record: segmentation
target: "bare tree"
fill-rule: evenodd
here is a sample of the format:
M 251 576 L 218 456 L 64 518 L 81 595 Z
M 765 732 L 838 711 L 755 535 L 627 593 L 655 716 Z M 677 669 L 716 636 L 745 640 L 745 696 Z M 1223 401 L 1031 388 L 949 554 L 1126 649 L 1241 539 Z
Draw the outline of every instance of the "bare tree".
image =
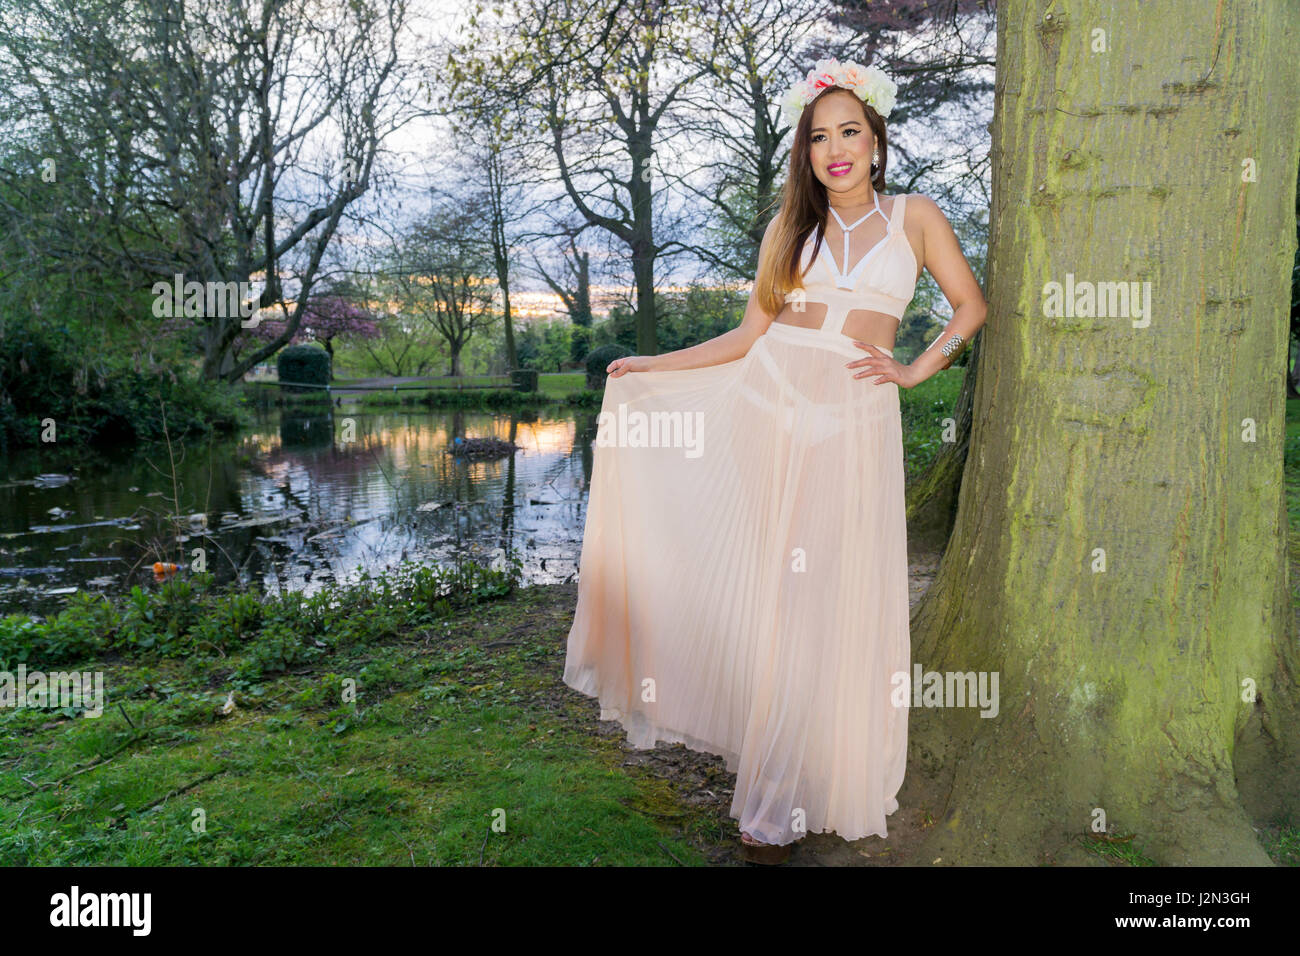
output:
M 564 230 L 565 245 L 560 254 L 562 269 L 555 275 L 533 255 L 534 270 L 561 300 L 574 327 L 570 359 L 580 360 L 590 348 L 590 331 L 593 321 L 590 279 L 590 252 L 577 246 L 577 239 L 585 226 L 570 226 Z
M 426 322 L 449 347 L 449 375 L 461 375 L 460 355 L 473 336 L 489 329 L 497 319 L 492 307 L 495 289 L 492 278 L 493 265 L 484 210 L 491 203 L 481 194 L 476 201 L 464 199 L 438 204 L 428 216 L 412 225 L 402 238 L 390 274 L 400 293 L 403 314 Z
M 516 19 L 510 25 L 518 42 L 514 51 L 479 53 L 471 42 L 457 58 L 455 86 L 465 82 L 479 88 L 496 81 L 503 94 L 527 103 L 529 113 L 549 134 L 556 180 L 585 223 L 607 232 L 628 253 L 635 291 L 638 350 L 648 354 L 657 352 L 655 301 L 655 262 L 660 257 L 685 246 L 676 239 L 663 241 L 656 228 L 657 201 L 667 186 L 656 186 L 657 151 L 672 151 L 672 113 L 686 89 L 709 72 L 718 21 L 702 14 L 701 4 L 658 0 L 580 2 L 576 0 L 526 0 L 516 6 Z M 500 76 L 520 78 L 508 84 L 498 81 Z
M 536 137 L 529 138 L 523 126 L 523 116 L 515 103 L 494 97 L 470 97 L 463 101 L 459 110 L 449 117 L 458 142 L 466 144 L 457 164 L 465 172 L 456 178 L 463 184 L 477 181 L 498 296 L 496 307 L 503 324 L 506 368 L 519 368 L 511 302 L 512 272 L 517 250 L 524 238 L 522 224 L 535 210 L 540 199 L 537 189 L 541 149 Z M 441 191 L 448 200 L 455 200 L 455 191 Z
M 53 0 L 48 5 L 4 4 L 16 25 L 0 42 L 0 71 L 20 88 L 9 92 L 36 105 L 52 156 L 30 155 L 31 164 L 48 161 L 65 174 L 57 194 L 66 214 L 42 224 L 46 254 L 76 244 L 84 216 L 105 223 L 79 257 L 103 275 L 126 275 L 138 290 L 181 273 L 187 280 L 229 288 L 261 277 L 260 307 L 276 310 L 285 321 L 284 334 L 237 362 L 231 351 L 245 319 L 238 310 L 206 308 L 201 316 L 204 376 L 235 380 L 295 335 L 324 254 L 347 207 L 371 186 L 376 157 L 386 136 L 413 115 L 402 81 L 406 67 L 397 48 L 405 17 L 405 0 L 355 0 L 343 5 L 314 0 L 263 0 L 242 4 L 197 0 L 182 6 L 168 0 Z M 19 188 L 50 188 L 21 169 L 6 173 Z
M 723 0 L 712 10 L 719 19 L 718 47 L 708 79 L 684 93 L 690 108 L 682 111 L 682 129 L 695 144 L 699 161 L 690 168 L 678 168 L 673 183 L 698 203 L 703 236 L 689 248 L 706 267 L 730 279 L 752 280 L 757 270 L 758 248 L 765 230 L 773 215 L 788 156 L 788 128 L 780 116 L 779 101 L 786 85 L 806 73 L 811 65 L 809 51 L 825 24 L 826 4 L 805 0 Z

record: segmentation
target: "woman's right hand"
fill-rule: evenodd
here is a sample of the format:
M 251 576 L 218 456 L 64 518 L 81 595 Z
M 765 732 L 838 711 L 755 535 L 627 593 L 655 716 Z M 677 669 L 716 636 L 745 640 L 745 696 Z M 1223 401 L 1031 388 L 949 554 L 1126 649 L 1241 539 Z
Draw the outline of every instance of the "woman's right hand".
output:
M 652 365 L 653 357 L 636 355 L 614 359 L 609 364 L 606 370 L 609 377 L 618 377 L 628 372 L 644 372 L 653 370 Z

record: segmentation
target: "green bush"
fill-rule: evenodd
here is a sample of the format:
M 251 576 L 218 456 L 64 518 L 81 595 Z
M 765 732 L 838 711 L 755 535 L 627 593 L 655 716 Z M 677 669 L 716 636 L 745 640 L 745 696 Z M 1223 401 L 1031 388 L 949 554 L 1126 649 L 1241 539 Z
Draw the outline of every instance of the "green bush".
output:
M 512 384 L 517 391 L 528 392 L 538 392 L 539 372 L 535 369 L 517 369 L 511 372 Z
M 80 592 L 72 596 L 64 609 L 48 621 L 44 629 L 44 644 L 40 663 L 60 664 L 89 659 L 99 655 L 106 646 L 108 637 L 118 626 L 120 617 L 112 603 L 102 595 Z
M 324 653 L 324 649 L 315 646 L 312 638 L 304 636 L 284 623 L 277 622 L 264 627 L 256 641 L 249 646 L 247 655 L 240 661 L 232 675 L 234 681 L 255 682 L 264 676 L 282 673 L 293 667 L 308 663 Z
M 52 419 L 58 444 L 115 443 L 163 440 L 165 431 L 172 440 L 237 428 L 240 416 L 233 392 L 199 380 L 190 369 L 173 363 L 141 368 L 143 361 L 88 346 L 86 335 L 68 325 L 42 324 L 29 317 L 8 318 L 0 334 L 0 455 L 9 447 L 32 447 L 42 445 L 43 422 Z
M 118 626 L 118 616 L 112 604 L 101 596 L 80 592 L 71 597 L 65 609 L 47 621 L 36 621 L 23 614 L 10 615 L 0 620 L 0 670 L 12 670 L 21 663 L 37 668 L 76 662 L 98 656 L 106 647 L 106 636 Z
M 13 670 L 21 662 L 33 668 L 93 660 L 112 650 L 135 659 L 182 658 L 188 662 L 230 656 L 236 658 L 232 678 L 245 684 L 308 663 L 345 646 L 373 642 L 424 627 L 461 607 L 505 596 L 519 585 L 523 568 L 516 557 L 503 569 L 486 568 L 469 561 L 454 567 L 405 564 L 353 586 L 324 589 L 309 596 L 295 591 L 275 598 L 235 591 L 216 594 L 210 573 L 175 579 L 157 588 L 136 587 L 115 601 L 85 592 L 74 595 L 62 612 L 42 622 L 21 613 L 0 618 L 0 670 Z
M 243 645 L 255 636 L 263 618 L 263 605 L 256 595 L 244 593 L 233 593 L 217 601 L 211 611 L 198 621 L 192 633 L 194 647 L 198 650 L 224 654 Z
M 592 348 L 592 336 L 590 327 L 574 325 L 570 332 L 570 362 L 581 362 L 583 358 Z
M 632 355 L 631 351 L 618 344 L 611 343 L 598 347 L 588 354 L 584 361 L 586 372 L 586 388 L 591 389 L 603 389 L 606 377 L 606 368 L 610 362 L 617 358 Z
M 0 619 L 0 670 L 13 671 L 21 663 L 38 660 L 44 645 L 44 631 L 40 624 L 24 614 L 13 614 Z
M 308 386 L 328 386 L 332 379 L 330 355 L 322 348 L 314 345 L 299 345 L 286 347 L 277 356 L 277 373 L 280 382 L 302 383 Z M 283 390 L 294 392 L 310 391 L 314 388 L 286 385 Z

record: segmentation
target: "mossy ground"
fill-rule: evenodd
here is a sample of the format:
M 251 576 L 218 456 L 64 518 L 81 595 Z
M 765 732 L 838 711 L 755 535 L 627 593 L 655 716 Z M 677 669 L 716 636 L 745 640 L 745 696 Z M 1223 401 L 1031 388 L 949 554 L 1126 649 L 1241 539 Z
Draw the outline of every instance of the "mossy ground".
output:
M 11 709 L 0 716 L 0 863 L 15 865 L 337 864 L 420 865 L 699 865 L 724 834 L 715 808 L 684 803 L 667 780 L 625 766 L 618 736 L 598 731 L 585 698 L 568 691 L 559 679 L 575 588 L 526 589 L 465 610 L 440 624 L 375 645 L 360 644 L 234 693 L 235 711 L 221 716 L 233 660 L 199 669 L 179 660 L 102 662 L 110 705 L 100 719 L 25 708 Z M 356 703 L 339 703 L 347 680 L 356 681 Z

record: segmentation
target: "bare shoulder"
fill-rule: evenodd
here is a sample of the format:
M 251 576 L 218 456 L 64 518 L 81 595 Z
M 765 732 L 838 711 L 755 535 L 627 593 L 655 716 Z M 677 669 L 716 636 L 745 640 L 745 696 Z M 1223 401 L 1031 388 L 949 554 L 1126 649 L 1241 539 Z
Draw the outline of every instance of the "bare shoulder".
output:
M 921 221 L 932 221 L 936 218 L 944 218 L 940 208 L 930 197 L 917 193 L 915 194 L 906 194 L 906 208 L 908 217 L 917 219 Z

